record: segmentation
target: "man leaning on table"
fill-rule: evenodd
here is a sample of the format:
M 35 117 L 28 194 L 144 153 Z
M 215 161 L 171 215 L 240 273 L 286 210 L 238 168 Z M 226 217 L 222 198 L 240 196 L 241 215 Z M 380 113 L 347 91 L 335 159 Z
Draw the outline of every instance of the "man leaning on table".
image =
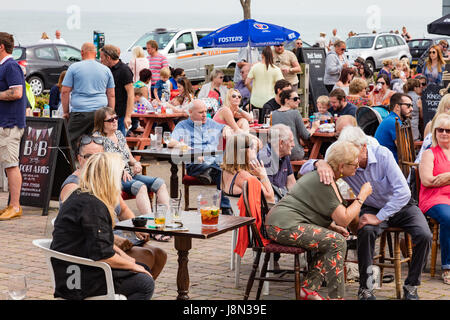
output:
M 202 100 L 196 99 L 189 105 L 189 118 L 178 123 L 172 133 L 172 139 L 167 146 L 170 148 L 180 147 L 184 143 L 191 148 L 196 149 L 200 149 L 203 151 L 217 151 L 222 144 L 222 139 L 232 133 L 230 128 L 211 119 L 207 117 L 207 108 L 205 104 Z M 203 156 L 196 159 L 195 163 L 186 164 L 186 170 L 188 175 L 196 178 L 202 183 L 207 184 L 216 183 L 218 189 L 220 189 L 221 173 L 220 165 L 222 162 L 222 155 L 215 155 L 213 156 Z M 230 201 L 222 192 L 221 201 L 221 205 L 222 214 L 232 215 Z
M 363 202 L 357 198 L 361 206 L 357 235 L 358 264 L 360 276 L 360 285 L 358 296 L 359 300 L 376 300 L 373 290 L 368 283 L 369 275 L 373 261 L 376 240 L 387 227 L 401 227 L 412 236 L 413 252 L 409 270 L 403 286 L 404 299 L 411 300 L 418 300 L 417 288 L 420 284 L 422 270 L 427 263 L 432 237 L 429 227 L 423 214 L 411 197 L 411 192 L 405 179 L 390 150 L 383 146 L 376 146 L 368 145 L 367 137 L 359 127 L 345 127 L 339 136 L 338 141 L 350 141 L 360 148 L 359 165 L 354 176 L 343 178 L 357 195 L 364 182 L 370 182 L 373 188 L 372 194 Z M 333 178 L 333 172 L 325 160 L 310 160 L 302 166 L 300 173 L 303 175 L 317 168 L 322 183 L 330 184 Z

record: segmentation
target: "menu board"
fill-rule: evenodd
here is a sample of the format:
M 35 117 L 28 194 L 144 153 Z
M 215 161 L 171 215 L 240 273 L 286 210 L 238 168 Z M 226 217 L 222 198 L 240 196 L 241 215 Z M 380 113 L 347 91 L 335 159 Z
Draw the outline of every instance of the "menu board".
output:
M 316 47 L 310 48 L 303 48 L 301 52 L 304 62 L 309 65 L 309 84 L 311 99 L 314 109 L 310 108 L 310 113 L 317 112 L 317 108 L 316 103 L 318 97 L 324 95 L 328 96 L 329 93 L 324 84 L 323 79 L 324 81 L 325 66 L 326 52 L 324 48 Z
M 39 207 L 43 208 L 43 215 L 47 215 L 49 206 L 50 199 L 57 200 L 59 195 L 59 189 L 64 181 L 75 169 L 74 161 L 70 145 L 68 141 L 68 134 L 64 119 L 56 118 L 48 118 L 26 117 L 26 125 L 20 147 L 19 166 L 22 177 L 22 182 L 20 200 L 21 205 Z M 55 183 L 55 172 L 57 179 L 57 183 Z
M 435 114 L 439 104 L 442 97 L 439 92 L 443 87 L 435 84 L 429 84 L 423 92 L 422 96 L 423 122 L 425 127 L 429 121 L 431 121 Z

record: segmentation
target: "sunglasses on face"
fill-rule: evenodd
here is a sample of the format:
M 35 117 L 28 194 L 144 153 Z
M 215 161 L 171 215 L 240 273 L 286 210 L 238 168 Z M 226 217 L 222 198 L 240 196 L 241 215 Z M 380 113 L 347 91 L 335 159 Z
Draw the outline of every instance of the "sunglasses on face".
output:
M 109 119 L 105 120 L 104 121 L 104 122 L 113 123 L 113 122 L 118 120 L 119 117 L 117 115 Z
M 241 99 L 242 97 L 240 95 L 232 94 L 232 98 L 237 98 Z
M 436 54 L 438 52 L 434 51 L 430 51 L 430 54 Z
M 289 99 L 292 100 L 296 102 L 296 101 L 300 100 L 300 97 L 296 96 Z
M 412 108 L 413 106 L 413 104 L 411 103 L 400 103 L 400 105 L 404 105 L 408 107 L 408 108 Z
M 284 44 L 280 44 L 278 45 L 274 45 L 274 47 L 284 47 Z
M 442 128 L 436 128 L 436 131 L 439 133 L 443 133 L 445 132 L 446 134 L 450 134 L 450 129 Z
M 421 81 L 420 86 L 422 86 L 423 87 L 427 85 L 426 83 L 422 83 Z

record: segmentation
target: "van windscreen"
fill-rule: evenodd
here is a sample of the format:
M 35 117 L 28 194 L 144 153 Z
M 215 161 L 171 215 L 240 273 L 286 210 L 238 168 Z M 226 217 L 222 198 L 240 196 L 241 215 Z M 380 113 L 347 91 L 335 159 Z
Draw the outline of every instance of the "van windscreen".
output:
M 131 48 L 138 46 L 145 48 L 146 47 L 146 43 L 150 40 L 155 40 L 158 44 L 159 51 L 165 48 L 173 37 L 176 35 L 176 32 L 151 32 L 145 34 L 134 43 Z

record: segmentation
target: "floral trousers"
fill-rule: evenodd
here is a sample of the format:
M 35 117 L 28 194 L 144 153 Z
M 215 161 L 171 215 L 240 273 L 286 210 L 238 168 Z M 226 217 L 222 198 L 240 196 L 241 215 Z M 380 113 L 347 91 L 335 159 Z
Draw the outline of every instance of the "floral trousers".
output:
M 296 227 L 288 229 L 282 229 L 275 226 L 267 226 L 267 232 L 270 238 L 281 245 L 301 247 L 313 253 L 313 259 L 310 266 L 309 271 L 302 285 L 309 290 L 316 291 L 320 288 L 324 278 L 327 281 L 328 297 L 332 299 L 337 299 L 344 298 L 345 290 L 344 271 L 343 273 L 345 255 L 347 246 L 345 238 L 340 234 L 326 228 L 311 224 L 303 223 Z

